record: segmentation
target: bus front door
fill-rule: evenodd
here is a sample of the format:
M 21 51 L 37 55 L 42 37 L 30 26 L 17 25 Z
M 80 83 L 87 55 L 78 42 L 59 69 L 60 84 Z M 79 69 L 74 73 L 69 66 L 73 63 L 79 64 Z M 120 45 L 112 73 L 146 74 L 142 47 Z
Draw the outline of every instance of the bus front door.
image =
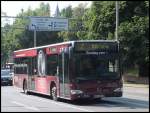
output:
M 33 66 L 32 66 L 34 63 L 34 61 L 31 57 L 30 60 L 30 65 L 28 65 L 28 86 L 29 90 L 30 90 L 34 91 L 35 89 L 35 77 L 33 73 Z
M 59 55 L 59 79 L 60 87 L 59 85 L 60 89 L 60 97 L 67 98 L 69 98 L 70 94 L 69 83 L 69 79 L 68 66 L 69 62 L 68 64 L 68 58 L 69 60 L 68 54 L 67 54 L 63 52 Z

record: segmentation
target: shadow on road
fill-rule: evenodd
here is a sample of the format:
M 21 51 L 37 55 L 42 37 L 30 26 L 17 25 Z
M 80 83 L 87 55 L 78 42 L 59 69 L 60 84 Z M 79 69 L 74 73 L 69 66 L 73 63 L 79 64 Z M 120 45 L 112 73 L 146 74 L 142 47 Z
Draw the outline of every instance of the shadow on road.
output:
M 101 100 L 80 100 L 73 102 L 68 102 L 75 105 L 84 106 L 92 106 L 103 107 L 101 106 L 105 107 L 109 106 L 110 107 L 124 107 L 132 109 L 143 108 L 149 108 L 149 102 L 147 101 L 135 99 L 125 98 L 126 97 L 122 97 L 118 98 L 112 98 L 114 99 L 110 98 L 106 98 L 105 100 L 105 98 Z
M 114 97 L 112 98 L 108 97 L 110 98 L 97 99 L 91 100 L 93 99 L 84 99 L 73 101 L 63 99 L 59 99 L 59 102 L 61 102 L 74 105 L 81 106 L 88 106 L 103 107 L 110 107 L 108 108 L 113 107 L 111 108 L 115 107 L 113 108 L 119 107 L 123 107 L 129 109 L 135 109 L 140 108 L 138 109 L 145 108 L 149 108 L 149 101 L 140 100 L 136 99 L 134 99 L 123 97 Z M 36 96 L 37 96 L 41 98 L 41 97 L 46 99 L 50 99 L 51 101 L 51 97 L 50 96 L 42 95 L 43 94 L 29 93 Z M 22 91 L 21 93 L 23 93 Z

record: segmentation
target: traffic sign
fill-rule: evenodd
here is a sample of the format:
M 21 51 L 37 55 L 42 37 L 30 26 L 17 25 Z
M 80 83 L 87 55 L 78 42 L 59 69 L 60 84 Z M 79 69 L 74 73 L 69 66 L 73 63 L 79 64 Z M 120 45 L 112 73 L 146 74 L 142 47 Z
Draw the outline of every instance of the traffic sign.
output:
M 47 17 L 30 17 L 30 19 L 29 30 L 44 31 L 67 31 L 68 29 L 68 19 L 64 18 Z

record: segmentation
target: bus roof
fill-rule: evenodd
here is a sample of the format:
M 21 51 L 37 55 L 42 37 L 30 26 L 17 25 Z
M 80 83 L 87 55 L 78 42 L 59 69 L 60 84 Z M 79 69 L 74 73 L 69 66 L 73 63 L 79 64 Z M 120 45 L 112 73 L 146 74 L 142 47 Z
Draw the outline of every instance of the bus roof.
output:
M 34 47 L 25 49 L 22 49 L 14 51 L 15 52 L 23 51 L 27 50 L 38 49 L 48 47 L 60 45 L 67 44 L 71 44 L 72 42 L 72 44 L 76 42 L 117 42 L 118 44 L 118 41 L 114 40 L 77 40 L 73 41 L 69 41 L 60 43 L 45 45 L 45 46 Z

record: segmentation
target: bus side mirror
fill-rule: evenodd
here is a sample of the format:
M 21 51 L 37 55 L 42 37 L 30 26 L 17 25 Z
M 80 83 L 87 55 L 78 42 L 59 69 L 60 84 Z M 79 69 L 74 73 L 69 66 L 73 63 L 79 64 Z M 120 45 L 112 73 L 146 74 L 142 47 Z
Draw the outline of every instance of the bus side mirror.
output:
M 69 59 L 70 59 L 73 53 L 73 47 L 69 47 Z
M 65 57 L 70 59 L 72 55 L 73 51 L 73 48 L 71 47 L 66 47 L 68 48 L 64 48 L 61 52 L 62 55 L 63 53 Z
M 61 51 L 62 56 L 63 54 L 65 58 L 68 58 L 69 54 L 69 48 L 64 48 L 62 52 Z
M 64 48 L 63 52 L 66 54 L 69 54 L 69 48 L 67 47 L 68 48 Z

